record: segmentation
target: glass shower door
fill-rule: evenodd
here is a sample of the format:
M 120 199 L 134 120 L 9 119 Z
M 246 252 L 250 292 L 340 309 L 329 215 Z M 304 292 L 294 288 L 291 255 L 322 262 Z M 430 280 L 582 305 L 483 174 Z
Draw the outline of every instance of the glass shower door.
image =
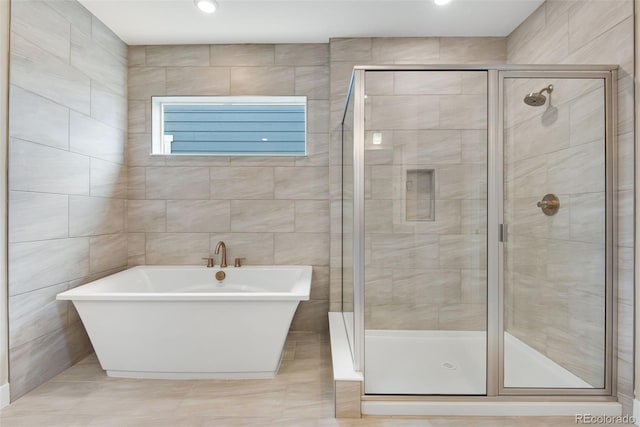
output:
M 507 226 L 506 240 L 503 244 L 504 337 L 504 388 L 573 389 L 605 388 L 605 371 L 607 283 L 607 214 L 605 108 L 605 80 L 596 78 L 531 78 L 514 76 L 504 79 L 504 222 Z
M 487 242 L 487 71 L 367 71 L 365 75 L 364 196 L 364 295 L 365 301 L 364 326 L 364 385 L 366 394 L 441 394 L 486 395 Z

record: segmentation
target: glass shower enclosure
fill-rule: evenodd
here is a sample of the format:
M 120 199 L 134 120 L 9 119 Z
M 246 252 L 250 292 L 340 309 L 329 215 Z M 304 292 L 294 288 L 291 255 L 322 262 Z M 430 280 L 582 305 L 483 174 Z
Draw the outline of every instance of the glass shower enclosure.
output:
M 344 114 L 342 133 L 343 184 L 342 199 L 342 301 L 355 368 L 363 373 L 365 395 L 454 395 L 477 396 L 527 395 L 612 395 L 615 391 L 613 377 L 615 318 L 614 188 L 616 67 L 609 66 L 396 66 L 356 66 Z

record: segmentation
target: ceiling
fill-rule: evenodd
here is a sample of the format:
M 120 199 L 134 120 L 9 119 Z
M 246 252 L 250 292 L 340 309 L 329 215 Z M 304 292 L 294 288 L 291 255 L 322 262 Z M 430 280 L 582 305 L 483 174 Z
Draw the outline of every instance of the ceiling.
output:
M 276 43 L 311 43 L 328 42 L 329 38 L 351 37 L 472 36 L 507 36 L 545 0 L 453 0 L 449 5 L 437 6 L 430 0 L 218 0 L 219 8 L 215 14 L 207 15 L 199 11 L 192 0 L 79 0 L 82 4 L 114 31 L 121 38 L 129 45 L 154 44 Z

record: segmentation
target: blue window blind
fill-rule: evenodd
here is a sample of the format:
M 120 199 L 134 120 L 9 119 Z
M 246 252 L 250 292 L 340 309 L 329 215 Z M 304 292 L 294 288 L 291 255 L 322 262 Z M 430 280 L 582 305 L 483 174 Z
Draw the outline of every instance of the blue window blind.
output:
M 170 153 L 185 154 L 204 154 L 289 155 L 305 155 L 305 105 L 209 105 L 203 104 L 193 105 L 165 104 L 163 110 L 164 118 L 164 135 L 173 137 Z

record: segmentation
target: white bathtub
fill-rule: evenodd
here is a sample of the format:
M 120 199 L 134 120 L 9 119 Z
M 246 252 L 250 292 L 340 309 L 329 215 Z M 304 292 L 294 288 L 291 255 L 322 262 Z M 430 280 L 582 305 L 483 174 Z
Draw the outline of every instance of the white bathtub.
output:
M 287 334 L 299 301 L 309 299 L 311 278 L 311 266 L 245 266 L 238 268 L 228 267 L 224 269 L 189 266 L 139 266 L 104 278 L 59 294 L 56 299 L 73 301 L 91 340 L 102 368 L 112 377 L 179 379 L 234 378 L 268 378 L 276 375 Z M 226 273 L 226 277 L 221 283 L 213 277 L 220 269 Z

